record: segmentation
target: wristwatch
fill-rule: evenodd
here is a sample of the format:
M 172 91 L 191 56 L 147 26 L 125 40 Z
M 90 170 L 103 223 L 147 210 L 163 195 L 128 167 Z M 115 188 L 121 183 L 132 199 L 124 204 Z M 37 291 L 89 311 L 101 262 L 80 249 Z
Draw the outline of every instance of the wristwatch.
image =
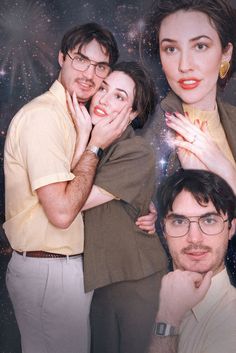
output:
M 98 158 L 99 159 L 101 159 L 103 155 L 104 152 L 103 149 L 94 145 L 91 145 L 87 147 L 86 150 L 87 151 L 89 151 L 95 154 Z
M 153 330 L 155 335 L 162 336 L 173 336 L 178 335 L 178 329 L 176 327 L 164 322 L 155 322 L 155 324 Z

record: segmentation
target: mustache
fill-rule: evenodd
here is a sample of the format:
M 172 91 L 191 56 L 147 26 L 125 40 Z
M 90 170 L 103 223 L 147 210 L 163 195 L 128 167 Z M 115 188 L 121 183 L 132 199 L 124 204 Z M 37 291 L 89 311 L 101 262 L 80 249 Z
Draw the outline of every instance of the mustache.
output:
M 84 79 L 76 79 L 75 82 L 80 83 L 81 82 L 88 83 L 92 85 L 94 88 L 95 84 L 94 81 L 90 79 L 82 78 Z
M 191 252 L 193 250 L 197 250 L 211 252 L 211 248 L 208 246 L 200 244 L 191 244 L 181 250 L 182 255 L 183 254 L 187 252 Z

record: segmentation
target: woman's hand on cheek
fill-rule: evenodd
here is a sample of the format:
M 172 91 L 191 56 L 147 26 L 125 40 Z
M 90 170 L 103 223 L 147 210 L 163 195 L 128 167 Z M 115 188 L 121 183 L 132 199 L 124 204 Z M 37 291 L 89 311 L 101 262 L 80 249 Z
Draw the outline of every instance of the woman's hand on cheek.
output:
M 92 143 L 104 149 L 108 147 L 113 141 L 120 137 L 127 127 L 129 123 L 129 117 L 132 109 L 128 106 L 124 106 L 121 111 L 121 112 L 105 117 L 98 122 L 93 129 L 91 137 Z
M 85 106 L 79 104 L 76 97 L 75 92 L 73 93 L 72 100 L 70 94 L 66 91 L 67 101 L 68 107 L 74 124 L 77 136 L 76 140 L 74 153 L 73 158 L 71 165 L 71 171 L 75 167 L 79 160 L 80 160 L 81 156 L 86 148 L 90 135 L 92 127 L 91 118 Z
M 92 126 L 91 118 L 86 108 L 83 104 L 78 103 L 77 98 L 75 92 L 73 92 L 72 98 L 72 100 L 70 95 L 67 91 L 66 96 L 67 94 L 67 102 L 72 119 L 77 133 L 78 136 L 79 134 L 79 138 L 88 139 L 91 132 Z

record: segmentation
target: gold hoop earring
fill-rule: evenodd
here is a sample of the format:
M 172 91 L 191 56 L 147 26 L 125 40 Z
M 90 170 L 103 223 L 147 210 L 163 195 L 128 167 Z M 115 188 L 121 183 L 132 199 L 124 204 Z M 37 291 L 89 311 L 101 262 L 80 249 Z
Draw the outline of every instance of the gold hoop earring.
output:
M 227 61 L 223 61 L 220 66 L 220 68 L 219 75 L 221 79 L 224 79 L 226 76 L 230 68 L 230 63 Z

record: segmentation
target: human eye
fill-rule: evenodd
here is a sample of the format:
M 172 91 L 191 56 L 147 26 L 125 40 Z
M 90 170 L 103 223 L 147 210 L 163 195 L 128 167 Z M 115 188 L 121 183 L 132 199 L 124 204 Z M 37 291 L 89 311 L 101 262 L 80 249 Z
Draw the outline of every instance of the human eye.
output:
M 107 70 L 107 65 L 100 63 L 97 64 L 97 69 L 102 72 L 103 72 Z
M 171 225 L 176 227 L 185 226 L 187 223 L 188 225 L 188 220 L 186 218 L 180 217 L 176 217 L 172 218 L 168 221 L 172 224 Z
M 209 46 L 205 43 L 199 42 L 201 43 L 197 43 L 195 46 L 196 50 L 199 51 L 205 51 L 208 47 Z
M 99 87 L 98 91 L 103 92 L 107 91 L 106 90 L 106 88 L 104 84 L 103 84 Z
M 121 94 L 120 93 L 116 93 L 115 96 L 116 99 L 123 102 L 124 100 L 125 102 L 125 97 Z
M 201 220 L 202 224 L 207 225 L 214 225 L 220 222 L 220 217 L 217 215 L 213 215 L 212 213 L 211 215 L 207 215 L 201 218 Z
M 87 59 L 80 55 L 76 55 L 78 56 L 74 56 L 76 57 L 74 58 L 77 62 L 82 64 L 87 62 Z
M 164 52 L 167 52 L 165 53 L 172 55 L 170 54 L 175 54 L 177 52 L 177 48 L 173 46 L 167 46 L 165 47 L 164 48 Z

